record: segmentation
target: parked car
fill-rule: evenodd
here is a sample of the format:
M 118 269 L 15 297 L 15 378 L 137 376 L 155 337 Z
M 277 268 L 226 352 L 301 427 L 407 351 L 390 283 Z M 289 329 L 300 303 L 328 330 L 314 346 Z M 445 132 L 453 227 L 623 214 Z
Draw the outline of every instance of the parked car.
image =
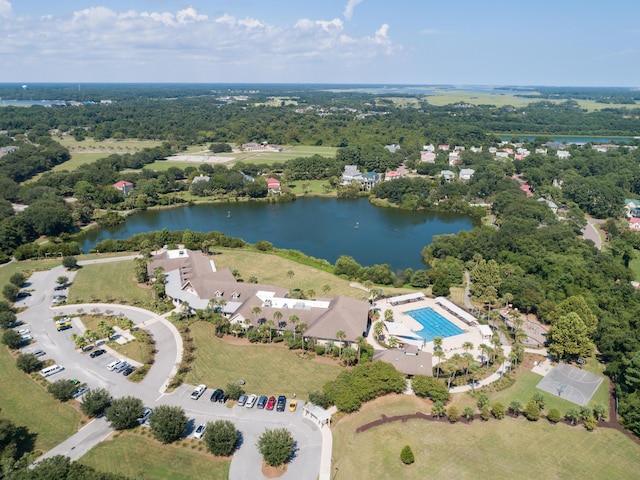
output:
M 113 370 L 113 371 L 117 373 L 121 373 L 124 370 L 129 366 L 128 362 L 124 361 L 121 362 L 121 363 L 116 366 Z
M 47 354 L 46 353 L 44 350 L 39 349 L 31 353 L 37 357 L 43 356 Z
M 150 416 L 153 412 L 153 408 L 146 407 L 143 411 L 142 416 L 137 419 L 137 420 L 140 425 L 144 424 L 148 424 L 148 420 Z
M 133 373 L 135 369 L 136 368 L 130 365 L 129 364 L 122 372 L 123 376 L 128 376 L 132 373 Z
M 54 291 L 61 291 L 67 288 L 66 283 L 65 285 L 61 285 L 54 287 Z
M 92 352 L 91 352 L 89 356 L 92 358 L 95 358 L 104 354 L 105 352 L 106 354 L 106 350 L 102 349 L 99 349 Z
M 89 345 L 85 345 L 82 349 L 83 352 L 87 352 L 93 350 L 94 346 L 95 345 L 90 344 Z
M 250 394 L 252 395 L 249 395 L 246 401 L 245 406 L 247 408 L 252 408 L 255 404 L 257 400 L 258 396 L 254 394 Z
M 223 394 L 223 396 L 219 399 L 219 403 L 226 403 L 228 401 L 229 397 L 229 395 L 227 394 Z
M 216 389 L 212 394 L 210 398 L 210 401 L 213 402 L 218 402 L 224 395 L 224 391 L 221 389 Z
M 18 330 L 18 333 L 23 336 L 28 334 L 30 333 L 30 329 L 28 328 L 25 328 Z
M 108 364 L 107 367 L 108 370 L 112 371 L 123 361 L 119 360 L 114 360 L 114 361 Z
M 264 409 L 267 403 L 268 399 L 268 397 L 266 396 L 260 396 L 257 402 L 257 408 L 260 409 Z
M 273 410 L 276 404 L 276 399 L 274 396 L 270 396 L 272 397 L 269 397 L 266 407 L 267 410 Z
M 297 408 L 297 400 L 292 400 L 291 402 L 290 400 L 289 406 L 288 408 L 290 412 L 295 412 Z
M 202 438 L 204 434 L 206 429 L 206 425 L 204 424 L 203 424 L 198 425 L 198 426 L 194 432 L 194 439 L 200 439 Z
M 57 331 L 63 331 L 72 328 L 72 326 L 71 322 L 67 321 L 68 322 L 60 322 L 62 323 L 57 322 L 56 325 Z
M 201 384 L 196 387 L 196 388 L 191 394 L 191 399 L 196 400 L 198 400 L 203 394 L 206 390 L 207 389 L 206 385 L 202 384 Z
M 276 409 L 278 412 L 282 412 L 285 410 L 286 404 L 286 397 L 282 395 L 277 397 Z
M 249 395 L 243 394 L 238 398 L 237 404 L 241 407 L 245 405 L 247 401 Z
M 88 391 L 90 387 L 84 386 L 77 388 L 72 394 L 72 398 L 76 398 L 82 395 Z
M 21 340 L 23 343 L 27 343 L 34 339 L 33 338 L 30 334 L 24 334 L 26 335 L 22 335 Z
M 65 295 L 54 295 L 52 301 L 53 305 L 61 303 L 66 302 L 67 298 Z
M 16 298 L 17 300 L 25 298 L 31 296 L 31 292 L 21 291 L 16 295 Z

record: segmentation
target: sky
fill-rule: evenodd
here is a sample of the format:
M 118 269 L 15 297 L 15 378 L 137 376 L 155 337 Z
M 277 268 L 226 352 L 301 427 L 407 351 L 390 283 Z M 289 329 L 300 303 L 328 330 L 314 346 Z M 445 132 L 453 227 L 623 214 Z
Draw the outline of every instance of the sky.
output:
M 514 0 L 99 0 L 0 0 L 0 82 L 179 82 L 202 83 L 318 83 L 595 86 L 640 86 L 640 2 L 636 0 L 539 0 L 532 2 Z

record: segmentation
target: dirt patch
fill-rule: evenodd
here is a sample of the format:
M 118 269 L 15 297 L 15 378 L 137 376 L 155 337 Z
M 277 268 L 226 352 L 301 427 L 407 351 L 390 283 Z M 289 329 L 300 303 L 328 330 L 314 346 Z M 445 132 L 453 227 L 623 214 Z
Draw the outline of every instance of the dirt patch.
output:
M 286 464 L 282 466 L 274 467 L 270 466 L 264 462 L 262 464 L 262 474 L 267 478 L 278 478 L 285 474 L 287 470 L 287 466 Z

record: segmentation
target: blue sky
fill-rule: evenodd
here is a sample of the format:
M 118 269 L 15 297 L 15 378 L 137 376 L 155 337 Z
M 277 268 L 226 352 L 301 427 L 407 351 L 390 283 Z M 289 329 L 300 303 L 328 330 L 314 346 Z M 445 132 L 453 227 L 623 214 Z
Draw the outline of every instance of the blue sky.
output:
M 149 82 L 340 83 L 508 85 L 640 86 L 640 3 L 636 0 L 564 0 L 527 2 L 499 0 L 261 0 L 0 0 L 0 82 Z

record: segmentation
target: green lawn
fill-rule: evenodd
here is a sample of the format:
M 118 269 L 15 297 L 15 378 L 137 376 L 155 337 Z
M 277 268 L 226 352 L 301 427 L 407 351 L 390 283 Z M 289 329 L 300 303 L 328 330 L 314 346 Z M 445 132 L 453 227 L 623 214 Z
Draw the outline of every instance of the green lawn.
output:
M 350 282 L 327 272 L 273 255 L 243 250 L 233 249 L 216 248 L 216 252 L 222 253 L 213 257 L 217 269 L 227 268 L 238 271 L 245 282 L 252 276 L 256 277 L 260 283 L 279 286 L 285 288 L 298 288 L 304 291 L 314 290 L 317 296 L 346 296 L 359 299 L 366 295 L 365 291 L 350 286 Z M 389 287 L 383 287 L 383 291 L 387 294 L 400 294 L 409 293 L 416 290 Z M 323 285 L 329 285 L 332 289 L 325 295 L 322 289 Z M 287 274 L 290 270 L 295 274 L 290 280 Z
M 73 283 L 69 289 L 69 303 L 90 303 L 115 301 L 119 303 L 148 307 L 153 304 L 152 290 L 138 286 L 135 279 L 133 261 L 121 261 L 108 263 L 88 265 L 82 267 L 78 272 Z
M 190 440 L 184 442 L 188 447 L 182 447 L 183 442 L 173 445 L 163 445 L 158 442 L 140 434 L 126 432 L 99 444 L 81 458 L 80 462 L 106 472 L 122 474 L 132 478 L 165 480 L 204 479 L 222 480 L 228 478 L 230 460 L 226 458 L 218 458 L 204 452 L 204 450 L 192 449 L 191 446 L 203 447 L 203 443 Z
M 418 411 L 431 412 L 427 403 L 413 396 L 398 396 L 394 395 L 366 404 L 359 413 L 346 416 L 333 423 L 333 468 L 337 470 L 340 478 L 413 479 L 436 478 L 474 479 L 481 478 L 529 479 L 533 478 L 560 479 L 570 478 L 575 479 L 620 479 L 639 478 L 640 466 L 640 446 L 615 430 L 600 428 L 588 433 L 582 426 L 551 425 L 545 420 L 533 423 L 522 418 L 473 422 L 470 426 L 463 421 L 453 425 L 444 420 L 440 422 L 412 420 L 405 423 L 397 422 L 374 428 L 362 433 L 355 433 L 356 427 L 380 418 L 381 413 L 390 416 Z M 400 451 L 407 443 L 412 448 L 416 461 L 410 466 L 403 465 L 399 458 Z
M 635 258 L 630 262 L 629 267 L 632 271 L 634 274 L 635 281 L 636 280 L 640 279 L 640 250 L 634 250 Z
M 0 349 L 0 369 L 2 381 L 2 388 L 0 388 L 0 417 L 9 419 L 17 426 L 25 426 L 31 433 L 35 434 L 35 450 L 47 451 L 77 432 L 80 420 L 80 414 L 68 404 L 59 402 L 46 392 L 44 388 L 16 368 L 14 360 L 3 345 Z
M 17 272 L 21 272 L 28 278 L 32 273 L 36 271 L 49 270 L 57 266 L 61 265 L 62 262 L 60 258 L 54 259 L 30 260 L 14 262 L 0 266 L 0 288 L 9 282 L 10 277 Z
M 229 383 L 236 383 L 240 378 L 246 381 L 245 390 L 249 393 L 291 396 L 295 393 L 299 398 L 307 398 L 308 392 L 320 389 L 326 381 L 334 379 L 343 369 L 331 361 L 301 358 L 298 353 L 289 350 L 281 344 L 257 344 L 235 345 L 223 341 L 215 337 L 213 324 L 198 322 L 192 325 L 191 330 L 197 348 L 194 352 L 196 359 L 186 381 L 191 384 L 205 383 L 211 388 L 223 388 Z

